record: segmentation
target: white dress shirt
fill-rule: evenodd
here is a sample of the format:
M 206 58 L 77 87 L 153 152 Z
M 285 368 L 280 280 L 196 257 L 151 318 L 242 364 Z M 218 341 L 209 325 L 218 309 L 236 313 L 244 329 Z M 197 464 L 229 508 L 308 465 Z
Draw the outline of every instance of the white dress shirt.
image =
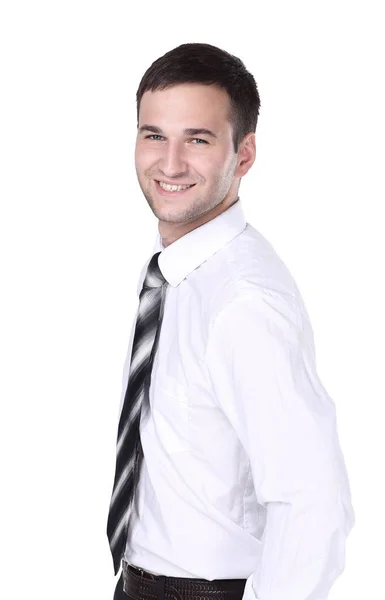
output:
M 153 252 L 161 251 L 158 264 L 167 282 L 163 321 L 151 377 L 148 405 L 143 406 L 140 429 L 144 458 L 134 515 L 130 525 L 124 560 L 155 574 L 212 579 L 247 578 L 243 600 L 325 600 L 334 581 L 344 569 L 346 539 L 355 521 L 346 469 L 338 440 L 335 406 L 316 374 L 313 332 L 301 295 L 289 271 L 270 244 L 256 229 L 246 222 L 240 198 L 228 210 L 164 248 L 158 232 L 152 254 L 142 269 L 138 285 L 138 296 Z M 123 377 L 122 403 L 126 386 L 135 324 L 134 319 Z

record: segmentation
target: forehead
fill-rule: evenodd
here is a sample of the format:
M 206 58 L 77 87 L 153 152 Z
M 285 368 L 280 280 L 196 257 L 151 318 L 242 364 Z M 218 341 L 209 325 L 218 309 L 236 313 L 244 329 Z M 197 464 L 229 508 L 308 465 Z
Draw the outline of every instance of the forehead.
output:
M 169 124 L 173 123 L 185 126 L 209 125 L 220 128 L 228 123 L 230 104 L 227 92 L 213 85 L 191 84 L 178 84 L 164 90 L 146 91 L 142 96 L 139 113 L 139 124 L 149 122 L 159 125 L 161 121 Z

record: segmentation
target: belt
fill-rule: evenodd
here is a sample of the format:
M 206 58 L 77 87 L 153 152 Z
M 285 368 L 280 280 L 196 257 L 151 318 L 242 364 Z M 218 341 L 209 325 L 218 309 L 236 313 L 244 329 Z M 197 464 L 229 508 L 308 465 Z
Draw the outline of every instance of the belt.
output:
M 122 561 L 123 573 L 123 591 L 134 600 L 242 600 L 246 579 L 224 579 L 210 580 L 193 578 L 171 577 L 151 574 L 142 569 L 130 565 L 124 560 Z

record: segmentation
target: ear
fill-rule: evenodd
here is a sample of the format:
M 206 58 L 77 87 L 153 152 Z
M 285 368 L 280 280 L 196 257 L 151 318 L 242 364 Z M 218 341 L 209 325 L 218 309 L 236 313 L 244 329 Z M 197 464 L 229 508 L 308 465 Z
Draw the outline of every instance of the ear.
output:
M 250 132 L 244 137 L 240 143 L 238 151 L 238 164 L 235 176 L 241 178 L 246 174 L 253 164 L 255 160 L 256 154 L 256 137 L 254 132 Z

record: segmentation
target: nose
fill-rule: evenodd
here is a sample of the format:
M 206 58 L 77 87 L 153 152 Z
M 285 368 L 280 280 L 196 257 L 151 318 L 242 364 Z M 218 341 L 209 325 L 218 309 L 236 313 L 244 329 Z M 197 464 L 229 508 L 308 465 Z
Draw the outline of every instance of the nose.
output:
M 187 164 L 183 146 L 176 141 L 171 141 L 169 140 L 167 144 L 163 149 L 162 155 L 159 161 L 159 168 L 163 175 L 168 178 L 177 178 L 186 174 L 187 170 Z

